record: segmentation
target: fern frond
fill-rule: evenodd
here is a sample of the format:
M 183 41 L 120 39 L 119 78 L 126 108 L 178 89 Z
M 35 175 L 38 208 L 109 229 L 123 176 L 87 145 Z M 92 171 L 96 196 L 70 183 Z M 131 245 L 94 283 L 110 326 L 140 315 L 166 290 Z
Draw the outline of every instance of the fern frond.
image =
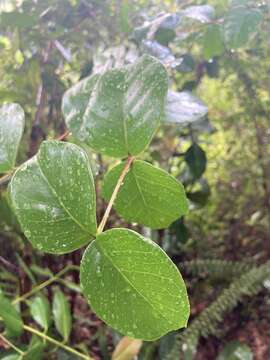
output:
M 199 259 L 198 260 L 186 261 L 179 264 L 179 268 L 194 276 L 198 275 L 207 274 L 223 278 L 229 278 L 241 275 L 252 268 L 250 267 L 257 266 L 254 262 L 240 261 L 219 260 Z
M 226 313 L 232 310 L 239 302 L 243 301 L 245 296 L 252 296 L 258 293 L 264 285 L 264 281 L 270 277 L 270 260 L 264 264 L 253 268 L 232 282 L 230 286 L 222 292 L 214 302 L 204 310 L 202 312 L 191 324 L 186 330 L 178 335 L 172 349 L 165 359 L 166 360 L 172 360 L 179 359 L 183 346 L 188 347 L 189 345 L 194 343 L 195 339 L 201 337 L 206 337 L 216 332 L 218 323 L 222 321 Z

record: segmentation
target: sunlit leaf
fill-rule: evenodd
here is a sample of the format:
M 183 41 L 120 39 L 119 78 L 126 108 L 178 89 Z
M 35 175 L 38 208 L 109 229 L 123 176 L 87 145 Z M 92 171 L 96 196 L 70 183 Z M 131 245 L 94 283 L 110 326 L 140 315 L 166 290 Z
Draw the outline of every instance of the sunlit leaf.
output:
M 128 229 L 112 229 L 102 233 L 89 245 L 83 257 L 81 265 L 81 283 L 83 291 L 89 303 L 98 316 L 110 326 L 130 337 L 139 339 L 150 340 L 156 339 L 170 331 L 186 326 L 189 315 L 189 305 L 185 285 L 178 270 L 162 249 L 152 241 Z

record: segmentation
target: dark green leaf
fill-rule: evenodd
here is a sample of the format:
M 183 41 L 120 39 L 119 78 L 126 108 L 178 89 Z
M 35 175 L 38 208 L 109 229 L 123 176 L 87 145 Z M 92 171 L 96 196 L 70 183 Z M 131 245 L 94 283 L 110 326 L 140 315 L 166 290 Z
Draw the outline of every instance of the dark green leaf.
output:
M 251 350 L 248 345 L 242 343 L 238 341 L 230 341 L 225 347 L 219 355 L 217 359 L 218 360 L 251 360 L 253 359 L 253 355 Z
M 0 109 L 0 173 L 2 173 L 12 169 L 15 164 L 16 157 L 18 148 L 20 142 L 24 127 L 24 112 L 22 108 L 17 104 L 13 103 L 4 105 Z
M 167 92 L 167 72 L 159 61 L 149 56 L 145 55 L 132 65 L 121 69 L 109 70 L 100 76 L 96 75 L 78 84 L 65 93 L 63 100 L 63 112 L 65 116 L 67 125 L 75 136 L 98 152 L 115 157 L 124 157 L 129 154 L 136 155 L 143 151 L 150 141 L 164 116 L 164 102 Z
M 67 342 L 68 341 L 71 330 L 72 325 L 72 321 L 69 302 L 68 302 L 64 293 L 59 290 L 57 290 L 54 295 L 53 302 L 53 313 L 55 325 L 58 331 L 62 336 L 65 342 Z
M 87 156 L 82 149 L 73 144 L 56 141 L 47 141 L 42 144 L 38 154 L 20 167 L 15 173 L 10 184 L 10 194 L 16 215 L 26 236 L 34 246 L 43 251 L 54 253 L 66 253 L 74 250 L 86 244 L 96 234 L 95 192 L 92 174 Z
M 187 91 L 179 92 L 169 91 L 168 93 L 166 107 L 166 122 L 171 123 L 175 123 L 182 126 L 186 126 L 195 122 L 199 120 L 207 114 L 208 110 L 205 104 L 191 93 Z
M 189 315 L 189 305 L 185 285 L 177 268 L 158 245 L 129 229 L 112 229 L 100 234 L 88 247 L 83 257 L 81 265 L 81 283 L 83 291 L 94 311 L 109 325 L 126 335 L 137 339 L 152 340 L 156 339 L 170 331 L 186 326 Z
M 193 57 L 189 54 L 183 54 L 181 58 L 181 62 L 179 65 L 173 66 L 175 70 L 180 71 L 178 72 L 188 73 L 193 71 L 195 67 L 195 62 Z
M 50 304 L 49 303 L 46 297 L 39 295 L 40 296 L 36 296 L 33 300 L 32 299 L 29 305 L 31 314 L 35 321 L 46 331 L 48 330 L 51 320 Z
M 224 21 L 223 26 L 224 39 L 227 47 L 231 49 L 235 49 L 245 45 L 248 41 L 251 35 L 255 33 L 258 29 L 258 26 L 262 19 L 262 12 L 258 9 L 250 9 L 243 6 L 240 6 L 229 11 L 225 17 Z
M 204 151 L 197 143 L 195 143 L 190 146 L 185 155 L 185 160 L 189 167 L 194 178 L 195 179 L 199 179 L 204 172 L 206 168 L 206 161 L 207 161 L 205 152 Z
M 126 220 L 132 222 L 136 222 L 155 229 L 167 227 L 176 219 L 187 213 L 188 209 L 188 204 L 186 198 L 184 189 L 181 183 L 172 176 L 163 170 L 155 167 L 150 164 L 136 159 L 132 165 L 121 187 L 116 200 L 114 206 L 118 213 Z M 105 177 L 102 189 L 102 194 L 106 200 L 109 200 L 125 164 L 121 163 L 113 168 Z
M 0 316 L 3 320 L 6 327 L 6 331 L 8 336 L 20 336 L 23 330 L 23 323 L 20 315 L 13 305 L 11 303 L 6 297 L 5 298 L 3 294 L 0 290 Z
M 214 57 L 214 56 L 218 56 L 221 55 L 224 50 L 224 48 L 221 30 L 222 30 L 220 25 L 218 24 L 212 24 L 208 26 L 204 36 L 203 43 L 204 57 L 208 60 Z

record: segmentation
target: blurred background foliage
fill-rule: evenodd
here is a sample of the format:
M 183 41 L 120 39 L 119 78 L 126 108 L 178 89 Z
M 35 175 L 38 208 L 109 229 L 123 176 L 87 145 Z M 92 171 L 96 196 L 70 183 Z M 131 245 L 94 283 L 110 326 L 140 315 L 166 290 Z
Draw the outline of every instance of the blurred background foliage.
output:
M 186 281 L 190 297 L 192 314 L 189 327 L 184 331 L 173 333 L 154 343 L 134 344 L 131 353 L 120 359 L 132 359 L 134 355 L 141 359 L 270 359 L 269 291 L 270 221 L 270 131 L 269 122 L 270 104 L 269 81 L 270 51 L 270 7 L 267 2 L 251 0 L 211 0 L 205 1 L 177 0 L 112 0 L 0 0 L 0 103 L 18 102 L 26 111 L 26 128 L 18 157 L 18 165 L 35 154 L 42 140 L 61 136 L 66 130 L 61 111 L 61 96 L 71 85 L 94 72 L 131 63 L 145 51 L 160 59 L 168 69 L 170 81 L 166 122 L 158 132 L 145 159 L 170 171 L 184 183 L 190 202 L 190 213 L 183 219 L 179 219 L 168 229 L 160 231 L 141 230 L 161 245 L 180 268 Z M 52 304 L 58 299 L 60 314 L 54 309 L 55 325 L 48 331 L 57 337 L 63 336 L 73 346 L 97 359 L 111 359 L 113 350 L 121 338 L 92 314 L 80 293 L 77 270 L 72 268 L 57 283 L 58 290 L 52 286 L 42 290 L 38 298 L 20 308 L 27 323 L 35 321 L 42 328 L 46 327 L 35 315 L 39 306 L 51 311 L 46 299 Z M 34 286 L 71 264 L 79 265 L 80 251 L 58 257 L 45 255 L 33 250 L 25 239 L 10 209 L 6 192 L 6 183 L 2 183 L 0 195 L 0 285 L 5 294 L 13 298 L 28 292 Z M 66 353 L 46 344 L 37 342 L 26 335 L 20 338 L 20 345 L 37 351 L 31 359 L 74 359 Z M 94 169 L 98 188 L 104 171 L 114 164 L 111 159 L 97 155 L 86 149 Z M 57 318 L 67 314 L 72 317 L 72 327 L 70 322 L 64 330 L 57 326 Z M 6 360 L 12 352 L 0 338 L 0 355 Z M 109 225 L 114 226 L 124 222 L 114 214 Z M 98 198 L 98 216 L 103 215 L 105 204 Z M 59 287 L 66 295 L 67 305 L 59 294 Z M 123 348 L 128 348 L 129 344 L 125 338 Z M 135 229 L 137 224 L 125 224 Z

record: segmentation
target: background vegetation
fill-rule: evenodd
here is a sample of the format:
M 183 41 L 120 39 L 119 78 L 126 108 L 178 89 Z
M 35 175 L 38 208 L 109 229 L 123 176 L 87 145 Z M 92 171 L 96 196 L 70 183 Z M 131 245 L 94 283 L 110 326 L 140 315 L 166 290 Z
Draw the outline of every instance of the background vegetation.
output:
M 0 103 L 19 102 L 26 112 L 26 128 L 17 161 L 21 163 L 36 153 L 42 140 L 61 137 L 66 130 L 61 110 L 61 99 L 66 89 L 81 79 L 104 68 L 116 67 L 131 62 L 142 53 L 147 52 L 159 58 L 167 67 L 170 77 L 170 88 L 176 92 L 190 91 L 204 102 L 193 98 L 181 103 L 181 109 L 173 107 L 177 114 L 176 124 L 162 126 L 145 157 L 147 161 L 159 165 L 180 179 L 185 185 L 190 202 L 190 213 L 166 230 L 154 231 L 144 228 L 140 230 L 157 241 L 173 259 L 182 272 L 188 287 L 192 314 L 187 330 L 167 335 L 159 341 L 150 343 L 131 343 L 131 353 L 122 359 L 131 359 L 135 354 L 140 359 L 270 359 L 269 292 L 270 170 L 269 119 L 270 11 L 268 3 L 246 0 L 172 1 L 116 0 L 112 1 L 76 0 L 13 1 L 0 0 Z M 58 256 L 46 255 L 33 249 L 22 233 L 10 208 L 6 193 L 7 181 L 0 181 L 0 284 L 2 291 L 13 299 L 18 299 L 47 278 L 51 284 L 27 299 L 29 307 L 24 302 L 20 302 L 25 322 L 31 325 L 37 322 L 44 331 L 44 321 L 48 323 L 48 333 L 60 341 L 63 337 L 69 345 L 98 359 L 110 359 L 120 336 L 95 317 L 81 295 L 77 269 L 81 256 L 81 250 L 69 255 Z M 38 351 L 28 359 L 74 359 L 56 346 L 41 342 L 27 334 L 21 337 L 19 345 L 30 350 L 38 344 Z M 106 169 L 114 164 L 111 158 L 98 156 L 87 149 L 95 171 L 97 188 Z M 13 351 L 0 337 L 0 354 L 5 360 Z M 46 320 L 38 320 L 33 303 L 47 309 Z M 70 317 L 63 330 L 49 319 L 53 317 Z M 124 222 L 115 214 L 111 220 L 111 227 Z M 106 204 L 100 201 L 98 205 L 98 214 L 101 219 Z M 68 269 L 59 279 L 52 276 L 63 269 Z M 127 349 L 128 343 L 122 341 L 123 348 Z M 136 229 L 136 224 L 127 224 L 131 228 Z

